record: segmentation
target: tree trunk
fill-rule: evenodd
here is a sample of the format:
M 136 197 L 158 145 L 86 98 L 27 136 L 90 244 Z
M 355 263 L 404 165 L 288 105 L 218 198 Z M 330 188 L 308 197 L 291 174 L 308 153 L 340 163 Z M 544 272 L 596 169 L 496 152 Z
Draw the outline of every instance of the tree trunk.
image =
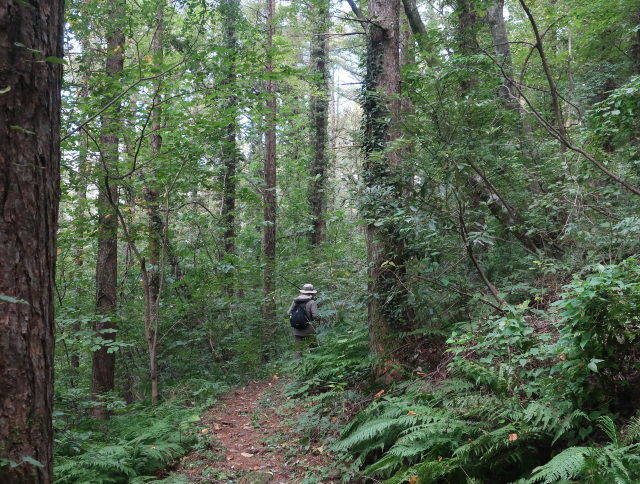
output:
M 276 117 L 276 88 L 274 79 L 267 79 L 266 84 L 266 122 L 265 145 L 263 201 L 264 207 L 264 226 L 263 237 L 264 273 L 263 291 L 264 295 L 263 312 L 263 318 L 268 322 L 274 322 L 276 309 L 275 300 L 276 232 Z M 273 45 L 275 0 L 267 0 L 267 25 L 268 29 L 266 46 L 267 52 L 266 75 L 270 76 L 273 71 Z
M 0 93 L 0 167 L 0 343 L 0 456 L 19 465 L 0 465 L 0 483 L 48 483 L 52 481 L 53 430 L 51 416 L 53 400 L 54 296 L 57 221 L 59 196 L 60 132 L 60 97 L 62 74 L 61 64 L 42 61 L 48 56 L 63 57 L 63 3 L 58 0 L 22 2 L 6 0 L 0 4 Z M 33 466 L 25 457 L 39 462 L 41 466 Z
M 84 249 L 85 239 L 84 235 L 87 219 L 86 204 L 87 200 L 88 174 L 88 156 L 89 148 L 87 139 L 83 139 L 79 148 L 78 170 L 79 178 L 76 194 L 78 200 L 76 204 L 75 217 L 74 217 L 77 227 L 75 235 L 76 238 L 74 250 L 74 262 L 77 269 L 77 276 L 80 277 L 83 269 L 85 256 Z M 77 369 L 80 365 L 80 355 L 78 351 L 74 349 L 70 356 L 70 367 Z M 80 300 L 84 294 L 84 289 L 82 285 L 78 284 L 76 291 L 76 297 Z M 81 325 L 80 321 L 76 321 L 72 326 L 71 331 L 78 333 L 81 329 Z M 87 96 L 88 92 L 84 89 L 80 96 Z M 75 386 L 75 380 L 71 383 Z
M 632 39 L 632 54 L 633 70 L 635 74 L 640 74 L 640 28 L 635 28 Z M 632 16 L 633 22 L 636 26 L 640 24 L 640 7 L 633 12 Z
M 102 118 L 102 132 L 100 139 L 102 150 L 102 168 L 98 185 L 98 250 L 96 268 L 96 312 L 101 319 L 95 323 L 95 330 L 100 337 L 108 341 L 114 341 L 116 325 L 114 321 L 117 301 L 117 242 L 118 222 L 115 208 L 118 203 L 118 191 L 115 181 L 109 177 L 115 172 L 119 157 L 118 153 L 120 120 L 119 119 L 120 103 L 115 103 L 111 111 L 106 112 Z M 93 353 L 92 378 L 92 394 L 99 395 L 114 390 L 115 353 L 108 353 L 108 348 L 104 345 Z M 122 73 L 124 64 L 124 36 L 121 27 L 117 26 L 108 32 L 107 41 L 107 54 L 105 68 L 106 76 L 117 77 Z M 112 6 L 112 17 L 116 23 L 122 19 L 123 5 L 119 2 Z M 109 419 L 105 406 L 96 406 L 93 411 L 95 418 L 103 420 Z
M 225 129 L 225 134 L 222 146 L 222 158 L 224 166 L 223 179 L 223 195 L 221 217 L 224 229 L 223 238 L 224 254 L 234 255 L 236 250 L 235 245 L 236 232 L 235 225 L 236 191 L 236 173 L 239 155 L 237 143 L 238 121 L 238 98 L 236 94 L 237 86 L 236 61 L 237 52 L 239 47 L 236 32 L 237 24 L 241 14 L 239 0 L 222 0 L 220 3 L 227 53 L 223 60 L 223 68 L 226 72 L 224 86 L 228 90 L 227 99 L 224 105 L 224 111 L 230 119 Z M 232 296 L 234 284 L 230 282 L 227 288 L 227 293 Z
M 147 272 L 148 276 L 148 289 L 144 291 L 147 299 L 145 315 L 145 326 L 149 357 L 149 364 L 151 384 L 151 396 L 152 404 L 156 404 L 158 399 L 157 346 L 161 276 L 161 250 L 164 254 L 164 226 L 159 208 L 159 191 L 157 185 L 155 173 L 153 173 L 152 180 L 145 189 L 145 198 L 147 203 L 148 221 L 149 260 L 151 265 Z M 162 138 L 160 132 L 162 125 L 162 89 L 161 80 L 157 80 L 155 90 L 152 109 L 150 146 L 152 159 L 159 160 L 162 145 Z M 153 62 L 157 69 L 161 69 L 163 62 L 163 48 L 162 41 L 164 30 L 164 14 L 165 0 L 160 0 L 156 12 L 156 28 L 152 40 L 152 46 Z
M 458 18 L 457 27 L 457 40 L 460 53 L 464 56 L 470 56 L 478 53 L 478 44 L 476 35 L 478 27 L 476 10 L 475 9 L 474 0 L 457 0 L 455 11 Z M 477 78 L 472 74 L 466 74 L 461 83 L 463 92 L 469 91 L 477 82 Z
M 313 20 L 314 27 L 311 45 L 311 62 L 315 83 L 315 89 L 311 98 L 312 141 L 314 157 L 311 169 L 311 180 L 310 199 L 312 210 L 312 218 L 313 230 L 310 235 L 310 240 L 313 247 L 317 247 L 324 240 L 326 227 L 325 215 L 326 205 L 326 198 L 325 194 L 328 158 L 327 153 L 329 100 L 327 54 L 327 37 L 323 34 L 329 31 L 330 25 L 329 11 L 330 7 L 328 0 L 315 0 L 314 7 L 315 14 Z
M 487 9 L 487 18 L 494 45 L 494 51 L 498 58 L 503 73 L 507 76 L 498 90 L 498 95 L 503 101 L 506 108 L 518 112 L 517 130 L 520 138 L 521 149 L 524 156 L 530 160 L 538 159 L 538 154 L 536 149 L 531 126 L 526 113 L 520 102 L 518 94 L 511 81 L 514 76 L 511 52 L 504 16 L 504 0 L 496 0 Z M 538 194 L 542 192 L 539 182 L 533 178 L 530 184 L 531 191 Z
M 368 292 L 368 315 L 370 351 L 381 360 L 376 370 L 378 378 L 384 381 L 391 381 L 399 376 L 397 369 L 400 362 L 398 332 L 407 330 L 411 323 L 406 313 L 406 287 L 402 284 L 405 268 L 402 241 L 396 235 L 387 218 L 394 209 L 394 204 L 401 198 L 402 190 L 398 178 L 400 156 L 397 150 L 388 150 L 388 145 L 399 137 L 400 98 L 399 19 L 400 0 L 372 0 L 369 4 L 369 16 L 376 21 L 368 27 L 368 38 L 365 81 L 363 98 L 364 126 L 365 182 L 371 193 L 380 192 L 375 200 L 365 204 L 363 216 L 370 221 L 367 226 Z
M 494 51 L 498 57 L 498 60 L 505 74 L 511 78 L 513 74 L 511 51 L 503 13 L 504 5 L 504 0 L 494 0 L 496 1 L 487 8 L 487 18 L 494 45 Z M 505 79 L 499 89 L 498 94 L 505 102 L 510 107 L 517 108 L 517 98 L 511 90 L 509 81 Z

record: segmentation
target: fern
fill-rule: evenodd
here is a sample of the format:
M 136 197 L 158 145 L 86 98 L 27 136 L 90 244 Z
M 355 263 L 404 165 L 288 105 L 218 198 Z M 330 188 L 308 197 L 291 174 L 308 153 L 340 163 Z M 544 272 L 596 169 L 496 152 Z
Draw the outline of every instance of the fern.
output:
M 629 421 L 625 427 L 622 432 L 624 444 L 628 444 L 636 442 L 640 440 L 640 417 L 634 417 Z
M 587 458 L 591 453 L 593 449 L 586 447 L 570 447 L 557 455 L 544 465 L 538 467 L 533 470 L 533 476 L 526 482 L 531 484 L 535 483 L 552 484 L 561 481 L 565 481 L 573 479 L 579 476 L 585 467 Z
M 136 479 L 141 482 L 156 470 L 165 466 L 187 452 L 195 440 L 186 422 L 193 421 L 192 409 L 184 409 L 168 404 L 156 407 L 139 409 L 126 415 L 114 416 L 109 423 L 109 434 L 92 433 L 92 439 L 83 441 L 83 447 L 78 455 L 57 455 L 54 469 L 57 483 L 66 484 L 85 482 L 97 483 L 132 482 Z

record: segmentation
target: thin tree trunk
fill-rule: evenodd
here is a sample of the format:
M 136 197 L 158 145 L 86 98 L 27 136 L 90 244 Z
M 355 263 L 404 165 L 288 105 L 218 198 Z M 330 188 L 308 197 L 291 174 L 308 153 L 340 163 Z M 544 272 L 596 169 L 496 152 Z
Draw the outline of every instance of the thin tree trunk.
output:
M 636 28 L 633 34 L 632 43 L 632 51 L 631 49 L 632 56 L 633 68 L 635 74 L 640 74 L 640 28 Z M 633 22 L 636 26 L 640 24 L 640 8 L 637 8 L 632 15 Z
M 223 67 L 226 71 L 225 87 L 228 93 L 224 108 L 226 115 L 230 118 L 225 130 L 225 134 L 222 146 L 222 158 L 224 167 L 223 178 L 223 195 L 221 216 L 224 229 L 223 238 L 223 244 L 224 254 L 234 255 L 236 251 L 235 242 L 236 236 L 235 219 L 236 197 L 236 173 L 239 156 L 237 143 L 238 121 L 238 98 L 236 92 L 237 86 L 236 59 L 238 48 L 238 43 L 236 29 L 241 14 L 239 0 L 222 0 L 219 5 L 223 20 L 223 26 L 227 52 Z M 230 281 L 227 285 L 227 295 L 232 295 L 234 290 L 234 283 Z
M 52 483 L 53 432 L 51 415 L 53 403 L 54 294 L 58 207 L 60 192 L 60 117 L 62 69 L 59 63 L 41 61 L 45 56 L 63 57 L 63 2 L 55 0 L 25 3 L 13 0 L 6 0 L 0 4 L 0 92 L 0 169 L 0 345 L 0 456 L 19 465 L 0 465 L 0 483 Z M 40 463 L 41 467 L 32 465 L 24 458 L 30 458 Z
M 310 235 L 311 246 L 317 247 L 324 240 L 326 227 L 325 215 L 326 205 L 325 189 L 326 185 L 328 159 L 327 154 L 328 134 L 329 95 L 328 86 L 327 45 L 327 37 L 323 34 L 329 31 L 330 24 L 329 13 L 330 6 L 328 0 L 315 0 L 314 8 L 315 14 L 313 20 L 314 26 L 311 47 L 311 61 L 315 82 L 315 90 L 311 98 L 312 141 L 314 157 L 311 169 L 311 181 L 310 198 L 312 209 L 312 218 L 313 230 Z
M 149 366 L 151 385 L 151 396 L 152 404 L 156 404 L 158 399 L 157 346 L 159 315 L 161 270 L 161 251 L 164 247 L 163 240 L 164 225 L 159 210 L 159 193 L 155 173 L 151 182 L 145 189 L 145 197 L 147 201 L 149 254 L 150 268 L 141 267 L 142 270 L 147 270 L 148 278 L 148 286 L 145 290 L 145 328 L 149 357 Z M 151 116 L 151 132 L 150 141 L 151 155 L 156 161 L 160 156 L 163 141 L 160 132 L 162 126 L 162 88 L 161 81 L 159 78 L 156 83 Z M 159 0 L 156 12 L 156 28 L 152 40 L 153 63 L 159 70 L 163 63 L 163 50 L 164 16 L 165 0 Z
M 80 178 L 76 195 L 78 199 L 77 208 L 75 215 L 75 222 L 77 225 L 74 253 L 74 263 L 80 277 L 84 262 L 84 245 L 85 241 L 84 234 L 85 225 L 87 218 L 86 207 L 88 179 L 88 141 L 84 138 L 79 149 L 78 172 Z M 77 369 L 80 365 L 80 354 L 75 349 L 71 352 L 70 359 L 70 367 Z M 83 296 L 84 292 L 82 285 L 78 284 L 76 291 L 76 297 L 79 299 Z M 76 321 L 72 326 L 71 330 L 77 334 L 81 329 L 80 321 Z M 88 95 L 86 91 L 80 95 Z
M 264 209 L 264 221 L 263 242 L 264 268 L 263 291 L 264 296 L 263 311 L 263 318 L 268 322 L 275 321 L 276 306 L 275 301 L 276 236 L 276 118 L 276 87 L 274 79 L 267 79 L 266 84 L 266 121 L 265 144 L 264 177 L 263 199 Z M 266 46 L 267 52 L 266 75 L 270 76 L 273 71 L 273 45 L 275 0 L 267 0 L 266 4 L 267 10 L 267 25 L 268 29 Z
M 120 121 L 119 116 L 120 104 L 115 102 L 111 109 L 102 116 L 102 132 L 100 139 L 103 154 L 100 173 L 98 200 L 98 250 L 96 268 L 96 312 L 101 319 L 96 322 L 94 328 L 100 337 L 108 341 L 114 341 L 116 325 L 114 321 L 117 302 L 117 240 L 118 222 L 114 208 L 118 203 L 118 191 L 115 181 L 109 177 L 115 172 L 119 157 L 118 153 Z M 93 353 L 92 370 L 92 394 L 99 395 L 114 390 L 115 353 L 108 353 L 108 348 L 104 345 Z M 116 26 L 107 33 L 107 55 L 105 66 L 106 76 L 117 77 L 122 73 L 124 64 L 124 36 L 120 27 Z M 114 22 L 119 22 L 123 15 L 123 4 L 119 2 L 111 6 Z M 108 413 L 105 407 L 101 405 L 94 408 L 93 414 L 97 419 L 104 420 L 108 419 Z

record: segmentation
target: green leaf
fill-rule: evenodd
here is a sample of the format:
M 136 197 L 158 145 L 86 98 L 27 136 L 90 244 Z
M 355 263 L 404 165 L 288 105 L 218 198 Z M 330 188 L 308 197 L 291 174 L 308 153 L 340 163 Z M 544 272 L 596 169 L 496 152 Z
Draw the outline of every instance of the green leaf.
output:
M 590 362 L 587 365 L 587 367 L 591 370 L 596 373 L 598 372 L 597 364 L 605 360 L 600 359 L 592 358 Z
M 55 63 L 56 64 L 61 64 L 66 65 L 67 63 L 68 62 L 64 59 L 54 56 L 49 56 L 44 59 L 45 62 Z
M 4 94 L 10 91 L 11 90 L 11 86 L 8 86 L 5 88 L 0 89 L 0 95 Z
M 5 302 L 21 304 L 29 305 L 30 304 L 26 301 L 21 299 L 17 299 L 6 295 L 0 294 L 0 301 L 5 301 Z
M 22 461 L 33 465 L 37 467 L 43 468 L 44 466 L 43 464 L 29 456 L 24 456 L 22 459 Z
M 36 133 L 23 127 L 16 125 L 11 125 L 10 128 L 15 130 L 18 131 L 22 132 L 26 134 L 33 135 Z

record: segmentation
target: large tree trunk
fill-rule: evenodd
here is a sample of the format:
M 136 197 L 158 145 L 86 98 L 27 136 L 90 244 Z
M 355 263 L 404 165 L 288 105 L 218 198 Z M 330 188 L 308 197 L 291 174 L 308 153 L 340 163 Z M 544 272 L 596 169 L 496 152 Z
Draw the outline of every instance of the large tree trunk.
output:
M 326 185 L 328 159 L 327 154 L 329 100 L 327 54 L 327 38 L 325 34 L 330 28 L 329 9 L 329 0 L 316 0 L 314 6 L 314 15 L 312 19 L 314 26 L 311 47 L 311 63 L 315 81 L 315 89 L 311 98 L 312 141 L 314 154 L 314 158 L 311 167 L 311 183 L 310 198 L 312 210 L 312 220 L 313 230 L 310 235 L 311 246 L 317 246 L 324 240 L 326 227 L 325 215 L 326 203 L 325 189 Z
M 398 179 L 400 156 L 398 150 L 388 151 L 388 145 L 399 137 L 400 93 L 399 26 L 399 0 L 372 0 L 369 4 L 369 16 L 376 21 L 368 27 L 367 59 L 363 105 L 365 120 L 364 146 L 365 160 L 365 181 L 371 193 L 379 192 L 379 197 L 364 206 L 364 215 L 369 221 L 367 226 L 368 284 L 368 315 L 370 347 L 372 354 L 380 358 L 377 374 L 383 380 L 392 380 L 399 374 L 395 369 L 400 362 L 398 333 L 407 330 L 412 323 L 406 313 L 406 287 L 401 283 L 404 276 L 404 250 L 401 240 L 395 236 L 393 227 L 389 227 L 387 218 L 393 210 L 394 203 L 401 198 L 402 189 Z
M 264 177 L 263 197 L 264 211 L 264 223 L 263 240 L 264 270 L 263 291 L 264 295 L 263 316 L 267 322 L 273 322 L 275 318 L 276 307 L 275 300 L 276 235 L 276 116 L 276 88 L 274 79 L 267 79 L 266 84 L 266 121 L 265 144 Z M 275 0 L 267 0 L 267 24 L 268 28 L 266 45 L 267 57 L 266 72 L 268 77 L 273 71 L 273 57 L 272 53 L 273 45 Z
M 0 483 L 50 483 L 52 479 L 52 455 L 53 433 L 52 427 L 54 320 L 53 298 L 56 254 L 56 237 L 59 194 L 61 64 L 41 61 L 48 56 L 63 57 L 63 2 L 57 0 L 22 2 L 6 0 L 0 4 L 0 129 L 0 456 L 20 465 L 0 465 Z M 40 462 L 41 467 L 25 462 L 25 457 Z
M 116 171 L 119 157 L 118 153 L 120 121 L 119 117 L 120 105 L 116 102 L 111 111 L 104 114 L 102 118 L 102 133 L 100 137 L 102 152 L 98 199 L 98 250 L 96 268 L 96 308 L 98 316 L 103 318 L 95 322 L 95 330 L 100 337 L 108 341 L 115 341 L 115 317 L 117 297 L 117 237 L 118 225 L 116 209 L 118 202 L 118 192 L 115 180 L 110 178 Z M 115 353 L 109 353 L 104 345 L 93 353 L 92 378 L 92 394 L 99 395 L 114 390 Z M 118 24 L 107 33 L 107 54 L 105 68 L 106 76 L 117 77 L 122 73 L 124 64 L 124 35 Z M 119 2 L 112 6 L 112 20 L 117 24 L 123 17 L 123 5 Z M 103 420 L 108 418 L 108 412 L 104 406 L 96 406 L 93 412 L 95 417 Z

